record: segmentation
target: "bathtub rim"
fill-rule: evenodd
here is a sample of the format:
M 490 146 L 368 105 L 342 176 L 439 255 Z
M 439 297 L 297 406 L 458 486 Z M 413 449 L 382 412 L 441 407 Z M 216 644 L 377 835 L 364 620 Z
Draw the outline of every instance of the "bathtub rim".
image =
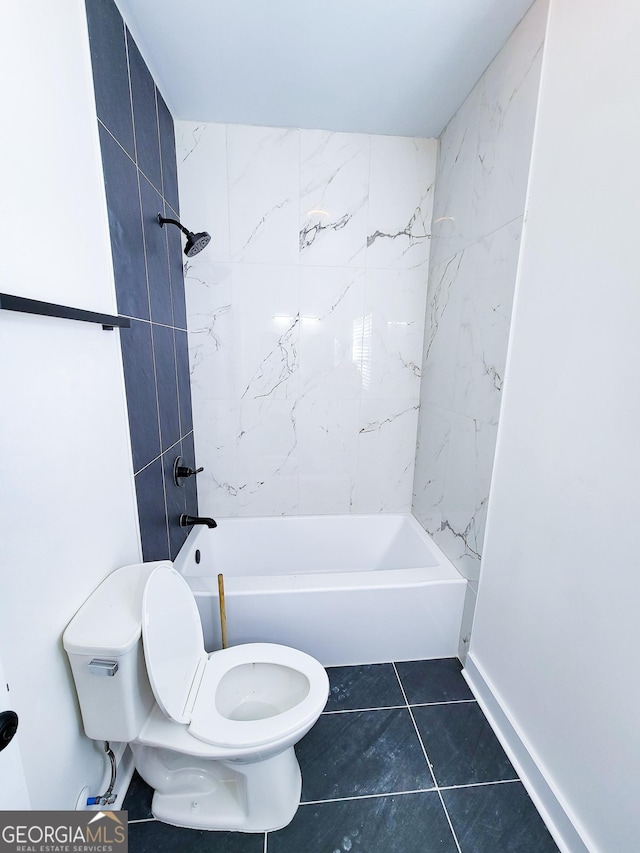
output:
M 315 519 L 380 519 L 380 516 L 402 519 L 411 525 L 437 561 L 436 565 L 411 568 L 394 568 L 366 571 L 355 571 L 341 570 L 333 572 L 265 575 L 224 575 L 225 591 L 237 595 L 248 595 L 257 593 L 308 592 L 316 590 L 340 590 L 344 591 L 360 589 L 406 588 L 436 584 L 466 584 L 466 580 L 417 520 L 412 513 L 363 513 L 359 514 L 331 514 L 288 516 L 236 516 L 219 520 L 225 522 L 241 523 L 248 521 L 264 521 L 275 522 Z M 215 536 L 215 531 L 203 528 L 190 534 L 174 561 L 174 566 L 185 578 L 194 592 L 207 595 L 217 594 L 217 574 L 202 575 L 189 573 L 188 564 L 194 557 L 196 549 L 205 547 L 201 540 L 206 536 Z

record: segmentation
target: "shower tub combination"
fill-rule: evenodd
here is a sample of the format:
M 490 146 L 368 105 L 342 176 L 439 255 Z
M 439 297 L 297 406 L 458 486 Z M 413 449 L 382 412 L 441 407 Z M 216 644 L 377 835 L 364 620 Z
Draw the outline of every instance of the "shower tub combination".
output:
M 456 656 L 466 586 L 466 582 L 411 514 L 363 515 L 230 518 L 220 520 L 216 529 L 201 528 L 191 534 L 173 564 L 186 579 L 196 598 L 208 652 L 221 647 L 221 638 L 217 574 L 224 576 L 228 644 L 271 642 L 289 645 L 309 653 L 327 666 Z

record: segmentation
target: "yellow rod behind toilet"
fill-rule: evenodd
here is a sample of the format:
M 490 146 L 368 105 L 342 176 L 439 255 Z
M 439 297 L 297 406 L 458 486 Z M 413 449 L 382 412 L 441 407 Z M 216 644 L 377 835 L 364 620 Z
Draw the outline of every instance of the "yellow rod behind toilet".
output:
M 223 574 L 221 573 L 217 575 L 218 580 L 219 602 L 222 647 L 223 649 L 227 648 L 226 612 L 225 604 L 224 583 Z

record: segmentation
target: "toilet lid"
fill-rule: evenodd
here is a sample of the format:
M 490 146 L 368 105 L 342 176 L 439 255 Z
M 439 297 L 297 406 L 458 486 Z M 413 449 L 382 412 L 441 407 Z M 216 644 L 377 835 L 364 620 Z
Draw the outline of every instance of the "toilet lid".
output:
M 175 569 L 165 563 L 153 571 L 146 584 L 142 602 L 142 629 L 145 660 L 150 683 L 157 703 L 170 718 L 177 722 L 187 723 L 191 717 L 186 712 L 187 699 L 194 680 L 199 662 L 207 657 L 205 650 L 201 624 L 195 599 L 186 581 Z

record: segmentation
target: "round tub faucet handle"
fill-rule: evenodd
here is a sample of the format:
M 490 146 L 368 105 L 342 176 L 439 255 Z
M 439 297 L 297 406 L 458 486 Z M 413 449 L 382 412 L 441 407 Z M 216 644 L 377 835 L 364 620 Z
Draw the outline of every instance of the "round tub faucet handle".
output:
M 191 476 L 196 475 L 204 470 L 203 466 L 195 470 L 187 466 L 182 464 L 182 457 L 178 456 L 175 460 L 173 473 L 174 481 L 177 486 L 182 486 L 181 480 L 185 479 Z
M 179 466 L 177 469 L 177 476 L 186 478 L 190 476 L 195 475 L 203 471 L 205 468 L 201 467 L 195 470 L 185 466 Z

